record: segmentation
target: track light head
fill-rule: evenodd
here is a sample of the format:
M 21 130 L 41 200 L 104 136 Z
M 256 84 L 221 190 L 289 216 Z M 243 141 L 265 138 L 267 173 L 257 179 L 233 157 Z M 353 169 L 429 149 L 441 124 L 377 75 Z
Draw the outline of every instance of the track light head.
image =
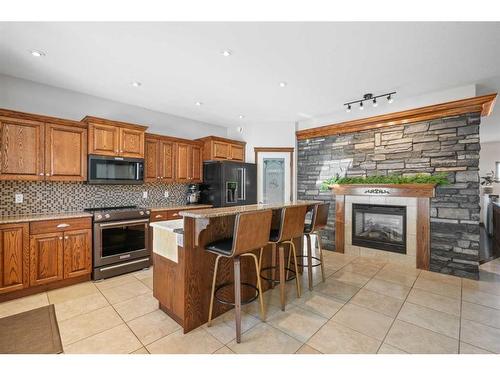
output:
M 363 101 L 361 101 L 359 106 L 359 110 L 364 110 L 364 108 Z
M 377 107 L 378 106 L 378 102 L 377 101 L 375 97 L 373 100 L 373 105 L 372 103 L 373 107 Z
M 346 112 L 349 112 L 347 113 L 351 112 L 351 104 L 348 104 L 346 110 Z
M 391 94 L 390 93 L 387 97 L 388 103 L 393 103 L 394 100 Z

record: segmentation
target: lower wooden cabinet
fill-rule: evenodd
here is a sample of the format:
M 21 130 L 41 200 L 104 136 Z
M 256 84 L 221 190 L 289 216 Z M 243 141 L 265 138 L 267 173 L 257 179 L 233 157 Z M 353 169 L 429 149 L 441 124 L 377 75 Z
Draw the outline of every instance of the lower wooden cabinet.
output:
M 27 223 L 19 224 L 4 224 L 0 225 L 0 294 L 6 293 L 18 290 L 23 289 L 29 286 L 29 227 Z
M 63 278 L 63 247 L 64 243 L 63 232 L 57 233 L 32 235 L 30 239 L 30 286 L 36 286 L 62 280 Z
M 82 230 L 79 230 L 64 232 L 64 248 L 63 252 L 64 256 L 64 279 L 81 276 L 90 273 L 92 268 L 91 257 L 91 247 L 92 235 L 91 230 L 86 229 Z

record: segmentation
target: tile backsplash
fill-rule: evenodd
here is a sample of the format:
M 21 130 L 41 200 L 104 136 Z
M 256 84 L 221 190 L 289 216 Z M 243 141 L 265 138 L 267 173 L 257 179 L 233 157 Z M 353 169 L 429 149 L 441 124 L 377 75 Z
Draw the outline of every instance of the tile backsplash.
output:
M 85 208 L 133 205 L 148 207 L 155 206 L 185 204 L 188 185 L 175 183 L 171 184 L 148 183 L 141 185 L 94 185 L 77 182 L 50 182 L 0 181 L 0 216 L 23 214 L 63 212 L 68 211 L 80 211 Z M 23 203 L 15 203 L 15 196 L 19 193 L 23 194 Z M 143 194 L 146 190 L 148 198 L 144 199 Z M 169 198 L 163 197 L 168 190 Z

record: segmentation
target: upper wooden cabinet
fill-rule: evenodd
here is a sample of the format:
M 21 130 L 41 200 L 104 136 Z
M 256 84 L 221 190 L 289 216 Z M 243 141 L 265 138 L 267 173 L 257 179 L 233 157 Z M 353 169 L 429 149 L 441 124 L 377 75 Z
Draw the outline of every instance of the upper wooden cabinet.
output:
M 145 178 L 146 182 L 152 182 L 156 181 L 167 182 L 172 182 L 175 178 L 175 143 L 171 138 L 152 134 L 146 134 L 145 143 Z
M 0 109 L 0 180 L 46 180 L 69 181 L 81 181 L 86 180 L 87 168 L 87 125 L 80 122 Z
M 87 124 L 89 129 L 88 133 L 89 143 L 89 154 L 112 156 L 119 156 L 135 158 L 144 158 L 145 138 L 145 132 L 148 127 L 123 122 L 108 120 L 91 116 L 87 116 L 81 121 Z
M 195 143 L 184 143 L 178 142 L 176 145 L 176 181 L 183 183 L 201 183 L 203 178 L 202 173 L 202 145 Z
M 29 286 L 29 227 L 27 223 L 21 223 L 19 224 L 6 224 L 0 225 L 0 294 L 14 291 L 25 288 Z
M 245 148 L 246 144 L 245 142 L 228 139 L 220 137 L 212 136 L 201 138 L 197 140 L 203 142 L 203 160 L 224 160 L 245 161 Z

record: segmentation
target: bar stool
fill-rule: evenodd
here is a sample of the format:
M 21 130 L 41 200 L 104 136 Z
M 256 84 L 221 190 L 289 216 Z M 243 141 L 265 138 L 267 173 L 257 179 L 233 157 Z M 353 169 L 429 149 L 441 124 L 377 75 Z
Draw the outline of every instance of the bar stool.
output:
M 210 243 L 205 246 L 205 250 L 217 255 L 215 262 L 211 293 L 207 326 L 211 325 L 214 298 L 221 303 L 235 306 L 236 336 L 236 340 L 239 344 L 241 340 L 241 305 L 249 303 L 259 297 L 261 319 L 265 320 L 265 315 L 259 271 L 260 265 L 256 255 L 250 252 L 253 250 L 260 249 L 267 245 L 271 226 L 272 214 L 272 210 L 265 210 L 261 211 L 242 213 L 237 214 L 233 231 L 233 237 L 223 239 Z M 216 288 L 216 282 L 219 260 L 223 257 L 233 259 L 234 267 L 234 283 L 224 283 Z M 255 266 L 257 278 L 257 286 L 247 283 L 241 283 L 241 275 L 240 258 L 244 256 L 253 257 Z M 234 284 L 234 303 L 220 298 L 216 295 L 219 290 Z M 256 290 L 256 295 L 245 301 L 241 301 L 241 284 Z
M 322 246 L 321 241 L 321 237 L 319 233 L 319 230 L 323 229 L 327 224 L 330 203 L 325 203 L 323 204 L 317 204 L 311 207 L 312 212 L 311 223 L 304 225 L 303 233 L 306 238 L 307 244 L 307 255 L 303 255 L 298 258 L 307 258 L 308 278 L 308 284 L 309 290 L 313 290 L 312 269 L 311 268 L 321 266 L 322 281 L 325 282 L 324 270 Z M 319 252 L 319 257 L 312 256 L 311 235 L 316 235 Z M 303 267 L 305 265 L 298 263 L 299 266 Z M 313 258 L 317 263 L 313 264 Z M 290 267 L 290 258 L 289 263 L 288 267 Z M 295 256 L 294 263 L 297 258 Z
M 296 256 L 296 251 L 293 239 L 297 237 L 302 237 L 307 206 L 295 206 L 291 207 L 285 207 L 281 209 L 280 216 L 280 221 L 279 228 L 270 230 L 269 242 L 272 246 L 272 266 L 261 268 L 260 276 L 265 280 L 270 282 L 273 289 L 275 283 L 279 283 L 280 287 L 280 296 L 281 308 L 284 312 L 286 301 L 286 281 L 294 279 L 296 280 L 297 297 L 299 298 L 301 294 L 300 287 L 300 281 L 298 275 L 298 267 L 295 261 L 294 271 L 289 267 L 285 267 L 284 244 L 289 244 L 290 249 L 289 254 L 289 258 Z M 269 270 L 273 271 L 271 277 L 264 276 L 262 273 Z M 259 263 L 262 267 L 262 248 L 259 255 Z M 275 272 L 277 267 L 279 270 L 279 279 L 276 279 Z M 278 265 L 276 267 L 276 249 L 278 248 Z M 288 278 L 288 272 L 292 272 L 292 277 Z

